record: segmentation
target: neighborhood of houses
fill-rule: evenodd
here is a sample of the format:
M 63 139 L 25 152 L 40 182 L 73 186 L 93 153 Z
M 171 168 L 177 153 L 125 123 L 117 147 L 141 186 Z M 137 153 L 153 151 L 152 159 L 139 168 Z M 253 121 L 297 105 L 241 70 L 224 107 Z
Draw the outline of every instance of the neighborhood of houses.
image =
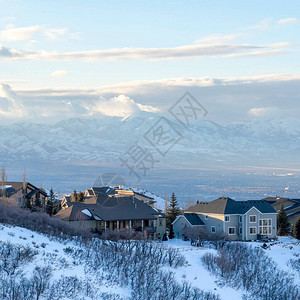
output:
M 206 232 L 213 236 L 221 236 L 228 240 L 239 240 L 246 241 L 272 239 L 276 238 L 278 231 L 278 213 L 283 210 L 289 224 L 290 233 L 300 216 L 300 199 L 291 199 L 283 197 L 269 197 L 259 200 L 236 201 L 228 197 L 221 197 L 209 202 L 195 201 L 195 205 L 182 209 L 178 205 L 175 195 L 172 194 L 173 208 L 177 206 L 176 212 L 166 205 L 165 211 L 158 209 L 154 198 L 129 188 L 110 186 L 93 187 L 79 193 L 75 192 L 60 197 L 54 196 L 53 191 L 49 192 L 26 181 L 20 182 L 4 182 L 0 186 L 0 200 L 9 205 L 16 205 L 26 208 L 30 208 L 36 211 L 44 211 L 49 213 L 53 218 L 57 218 L 66 222 L 73 226 L 83 227 L 100 234 L 109 230 L 129 229 L 144 233 L 148 238 L 161 240 L 172 233 L 175 238 L 184 238 L 189 230 L 198 229 Z M 50 201 L 51 211 L 47 210 Z

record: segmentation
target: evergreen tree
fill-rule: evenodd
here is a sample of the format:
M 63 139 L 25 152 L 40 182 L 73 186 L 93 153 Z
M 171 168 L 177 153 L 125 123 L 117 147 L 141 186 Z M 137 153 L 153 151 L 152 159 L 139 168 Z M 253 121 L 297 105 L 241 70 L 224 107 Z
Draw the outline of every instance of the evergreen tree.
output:
M 50 216 L 53 215 L 54 211 L 55 202 L 55 198 L 54 193 L 52 188 L 51 187 L 49 198 L 48 196 L 46 207 L 46 214 L 47 212 Z
M 293 235 L 294 237 L 300 240 L 300 218 L 299 216 L 298 221 L 297 219 L 295 226 L 294 224 Z
M 28 209 L 32 209 L 31 199 L 27 198 L 26 197 L 25 204 L 25 208 Z
M 76 201 L 80 202 L 84 202 L 84 193 L 80 191 L 77 197 L 77 200 Z
M 41 200 L 39 194 L 36 194 L 34 204 L 35 208 L 40 208 L 42 205 Z
M 171 198 L 169 206 L 167 210 L 167 213 L 169 225 L 173 224 L 172 223 L 180 213 L 180 208 L 178 202 L 174 193 L 173 191 Z
M 173 226 L 171 223 L 169 235 L 169 239 L 173 239 L 175 236 L 173 228 Z
M 280 209 L 277 216 L 277 231 L 279 236 L 283 236 L 288 234 L 289 233 L 289 229 L 290 227 L 286 213 L 284 209 L 283 203 L 281 203 Z

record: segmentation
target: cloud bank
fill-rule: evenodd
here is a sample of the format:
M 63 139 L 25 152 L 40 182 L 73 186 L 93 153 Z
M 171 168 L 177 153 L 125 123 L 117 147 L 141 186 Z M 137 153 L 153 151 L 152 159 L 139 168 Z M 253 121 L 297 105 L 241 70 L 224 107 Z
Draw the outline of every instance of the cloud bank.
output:
M 205 56 L 218 56 L 227 54 L 228 55 L 238 53 L 251 53 L 253 51 L 260 51 L 260 55 L 270 55 L 270 48 L 276 48 L 277 52 L 283 53 L 282 47 L 283 48 L 290 46 L 288 43 L 283 43 L 263 45 L 235 44 L 198 44 L 186 45 L 178 47 L 168 48 L 119 48 L 103 50 L 68 52 L 28 51 L 30 50 L 16 50 L 11 48 L 0 46 L 0 57 L 10 60 L 56 60 L 71 61 L 75 60 L 92 61 L 113 61 L 148 60 L 161 60 L 184 59 Z
M 159 112 L 159 109 L 148 105 L 144 105 L 136 102 L 132 99 L 124 95 L 120 95 L 110 99 L 106 99 L 102 97 L 100 99 L 97 103 L 90 105 L 85 106 L 88 112 L 88 115 L 94 115 L 100 113 L 103 115 L 110 116 L 125 117 L 135 115 L 142 111 L 146 112 L 150 112 L 154 113 Z
M 17 96 L 12 90 L 10 86 L 6 84 L 0 84 L 0 115 L 2 119 L 2 120 L 9 119 L 17 119 L 25 117 L 27 114 L 22 103 L 20 101 Z

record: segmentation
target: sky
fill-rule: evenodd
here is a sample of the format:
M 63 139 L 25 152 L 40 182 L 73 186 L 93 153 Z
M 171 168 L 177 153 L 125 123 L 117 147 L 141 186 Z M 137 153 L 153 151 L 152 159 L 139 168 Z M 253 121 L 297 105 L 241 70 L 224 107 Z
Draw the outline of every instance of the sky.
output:
M 0 125 L 23 121 L 38 122 L 53 122 L 72 117 L 88 117 L 102 115 L 122 117 L 142 111 L 163 113 L 187 91 L 191 92 L 208 111 L 207 118 L 220 123 L 255 120 L 263 118 L 298 117 L 300 109 L 300 71 L 299 38 L 300 28 L 300 1 L 213 1 L 76 1 L 0 0 Z

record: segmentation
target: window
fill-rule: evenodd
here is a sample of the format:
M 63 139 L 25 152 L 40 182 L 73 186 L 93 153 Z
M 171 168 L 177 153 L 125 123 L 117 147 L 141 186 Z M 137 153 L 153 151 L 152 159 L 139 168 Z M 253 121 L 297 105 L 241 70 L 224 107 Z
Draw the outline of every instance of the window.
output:
M 252 223 L 256 223 L 256 216 L 254 215 L 250 215 L 249 218 L 249 222 Z
M 216 232 L 216 227 L 215 226 L 211 226 L 211 232 L 214 233 Z
M 239 227 L 239 234 L 242 235 L 242 227 Z
M 206 214 L 205 217 L 206 221 L 208 218 L 208 216 Z
M 242 223 L 242 216 L 239 216 L 239 223 Z
M 225 216 L 225 222 L 229 222 L 230 220 L 230 216 Z
M 272 234 L 272 220 L 270 219 L 263 219 L 259 220 L 259 233 L 263 235 L 268 235 Z
M 229 227 L 228 230 L 228 234 L 230 235 L 234 235 L 235 233 L 235 227 Z
M 249 234 L 252 235 L 256 234 L 256 227 L 250 227 L 249 230 Z
M 159 226 L 162 226 L 162 219 L 159 219 Z

